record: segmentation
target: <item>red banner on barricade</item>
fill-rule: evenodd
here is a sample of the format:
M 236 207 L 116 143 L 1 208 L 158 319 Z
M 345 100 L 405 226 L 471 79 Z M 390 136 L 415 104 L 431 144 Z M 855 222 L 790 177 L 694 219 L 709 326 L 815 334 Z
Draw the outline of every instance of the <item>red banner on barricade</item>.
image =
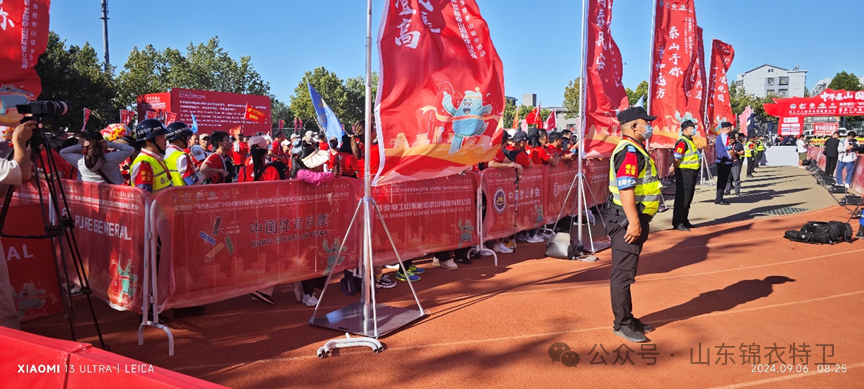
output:
M 108 302 L 111 307 L 118 310 L 132 310 L 141 311 L 143 301 L 142 296 L 143 280 L 145 267 L 144 260 L 146 205 L 149 201 L 147 192 L 129 186 L 102 184 L 69 180 L 64 180 L 63 184 L 66 191 L 66 197 L 75 226 L 76 239 L 92 292 L 98 297 Z M 70 275 L 76 273 L 70 260 L 66 267 L 70 270 Z
M 858 194 L 864 193 L 864 156 L 859 155 L 855 166 L 855 170 L 851 186 Z
M 63 312 L 59 285 L 56 275 L 51 243 L 49 239 L 23 239 L 6 237 L 0 241 L 0 246 L 7 264 L 13 296 L 20 321 L 26 321 Z M 45 233 L 42 211 L 38 201 L 39 195 L 33 184 L 27 184 L 14 194 L 12 204 L 9 209 L 3 233 L 26 236 L 39 236 Z M 43 187 L 43 191 L 47 203 L 47 187 Z
M 653 149 L 650 154 L 654 161 L 657 171 L 659 178 L 664 178 L 670 176 L 669 169 L 673 162 L 673 156 L 672 149 Z
M 389 231 L 403 260 L 420 257 L 426 254 L 466 247 L 477 243 L 476 212 L 476 191 L 479 184 L 479 176 L 474 172 L 463 175 L 456 175 L 419 181 L 412 181 L 374 187 L 373 195 L 384 218 Z M 395 254 L 379 220 L 375 215 L 372 234 L 373 256 L 377 265 L 395 263 Z
M 536 166 L 525 170 L 517 185 L 515 170 L 505 169 L 485 169 L 481 174 L 481 184 L 487 200 L 487 209 L 484 221 L 484 231 L 483 236 L 485 240 L 507 237 L 518 232 L 536 228 L 545 224 L 546 219 L 544 207 L 546 201 L 545 197 L 548 190 L 548 166 Z
M 7 237 L 0 240 L 0 249 L 5 257 L 10 279 L 11 287 L 20 320 L 26 321 L 64 312 L 52 252 L 50 239 L 24 239 Z M 43 215 L 38 192 L 33 184 L 27 184 L 16 190 L 9 208 L 4 227 L 4 233 L 25 236 L 37 236 L 45 234 Z M 46 206 L 48 203 L 47 187 L 43 181 L 43 194 Z
M 163 210 L 156 223 L 163 248 L 161 266 L 165 267 L 167 254 L 170 259 L 172 274 L 164 278 L 160 268 L 159 291 L 169 289 L 170 295 L 165 308 L 187 307 L 219 301 L 243 295 L 275 284 L 296 282 L 326 275 L 330 272 L 356 267 L 362 228 L 354 228 L 347 240 L 341 254 L 337 254 L 346 230 L 357 206 L 360 181 L 348 178 L 339 178 L 333 183 L 316 186 L 300 181 L 262 182 L 226 185 L 180 187 L 169 189 L 155 197 L 153 206 Z
M 575 214 L 576 206 L 577 202 L 578 184 L 574 185 L 571 192 L 571 185 L 575 183 L 574 178 L 578 171 L 578 166 L 576 162 L 570 163 L 560 163 L 556 166 L 549 168 L 549 176 L 548 180 L 549 186 L 544 192 L 549 193 L 546 200 L 546 224 L 555 223 L 560 213 L 562 217 Z M 570 193 L 569 197 L 566 195 Z M 565 197 L 567 198 L 565 204 Z
M 592 207 L 606 202 L 609 195 L 609 158 L 604 158 L 600 159 L 590 159 L 585 161 L 584 165 L 586 177 L 588 178 L 590 193 L 586 192 L 586 201 L 588 206 Z

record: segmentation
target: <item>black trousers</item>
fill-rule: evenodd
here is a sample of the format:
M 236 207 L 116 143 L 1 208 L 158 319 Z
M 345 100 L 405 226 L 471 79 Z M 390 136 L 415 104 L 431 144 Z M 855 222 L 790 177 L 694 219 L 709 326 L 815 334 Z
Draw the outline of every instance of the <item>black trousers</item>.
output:
M 838 159 L 837 157 L 827 157 L 826 155 L 826 167 L 825 172 L 833 176 L 835 171 Z
M 736 195 L 740 196 L 741 174 L 741 169 L 742 167 L 740 163 L 733 163 L 732 168 L 730 171 L 730 176 L 727 182 L 725 190 L 727 192 L 731 192 L 734 187 Z
M 760 165 L 762 160 L 763 160 L 764 155 L 764 151 L 757 151 L 755 157 L 756 159 L 754 165 L 754 169 Z
M 618 331 L 621 327 L 633 324 L 635 319 L 632 313 L 632 299 L 630 289 L 630 285 L 634 283 L 640 254 L 643 246 L 648 236 L 650 218 L 640 218 L 642 234 L 633 244 L 627 243 L 624 239 L 626 228 L 621 224 L 627 220 L 625 213 L 609 206 L 604 217 L 606 221 L 606 229 L 611 240 L 611 244 L 613 265 L 610 280 L 610 290 L 612 310 L 614 317 L 613 329 Z
M 717 176 L 716 194 L 715 201 L 723 200 L 723 196 L 726 185 L 731 173 L 732 165 L 730 164 L 723 164 L 719 163 L 716 165 L 718 173 Z
M 751 176 L 755 170 L 757 163 L 757 159 L 754 155 L 753 157 L 747 157 L 747 176 Z
M 689 223 L 689 212 L 694 195 L 699 171 L 694 169 L 681 169 L 679 168 L 675 170 L 676 185 L 675 200 L 673 211 L 672 225 L 675 227 L 683 223 Z

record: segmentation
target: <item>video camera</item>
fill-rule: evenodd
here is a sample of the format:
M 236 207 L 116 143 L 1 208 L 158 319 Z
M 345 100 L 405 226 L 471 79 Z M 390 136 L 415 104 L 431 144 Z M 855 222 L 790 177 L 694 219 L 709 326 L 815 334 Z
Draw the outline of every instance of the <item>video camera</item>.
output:
M 67 102 L 59 101 L 38 101 L 17 106 L 18 113 L 26 115 L 21 122 L 24 123 L 33 120 L 42 123 L 43 118 L 50 118 L 55 119 L 67 114 L 69 111 L 69 106 Z M 29 144 L 39 144 L 43 143 L 44 135 L 41 130 L 34 130 L 31 138 Z

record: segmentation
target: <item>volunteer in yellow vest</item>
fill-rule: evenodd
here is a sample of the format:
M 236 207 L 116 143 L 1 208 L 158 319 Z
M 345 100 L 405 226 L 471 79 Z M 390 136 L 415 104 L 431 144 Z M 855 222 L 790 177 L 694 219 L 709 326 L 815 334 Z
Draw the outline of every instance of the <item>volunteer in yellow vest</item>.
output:
M 189 140 L 193 133 L 192 129 L 182 122 L 173 122 L 167 128 L 168 132 L 166 136 L 169 143 L 166 150 L 164 161 L 171 175 L 173 186 L 196 185 L 203 184 L 204 180 L 216 173 L 225 172 L 219 169 L 206 168 L 196 174 L 194 165 L 191 164 L 190 156 L 184 151 L 189 145 Z
M 760 164 L 762 160 L 764 155 L 765 149 L 764 143 L 760 137 L 756 136 L 755 139 L 755 160 L 753 165 L 754 173 L 756 167 Z
M 623 136 L 613 152 L 610 165 L 609 182 L 610 198 L 604 215 L 607 231 L 611 240 L 613 264 L 610 281 L 611 300 L 614 317 L 613 331 L 616 335 L 633 342 L 645 342 L 649 340 L 643 334 L 655 330 L 651 325 L 643 323 L 632 315 L 632 304 L 630 285 L 634 283 L 640 253 L 648 235 L 650 221 L 658 210 L 661 186 L 655 165 L 645 149 L 644 142 L 650 138 L 653 131 L 649 122 L 657 118 L 649 115 L 642 107 L 631 107 L 617 114 Z
M 172 177 L 163 159 L 164 154 L 167 143 L 166 137 L 167 131 L 161 122 L 155 119 L 146 119 L 138 124 L 133 135 L 137 141 L 142 144 L 141 152 L 134 160 L 130 169 L 131 185 L 152 193 L 157 193 L 172 186 Z
M 752 174 L 757 164 L 756 159 L 757 152 L 756 151 L 756 144 L 755 135 L 751 133 L 749 136 L 749 140 L 745 143 L 745 156 L 748 167 L 747 168 L 747 177 L 752 177 Z
M 673 155 L 673 165 L 669 169 L 674 172 L 676 180 L 676 190 L 672 221 L 673 229 L 688 231 L 694 227 L 689 220 L 689 212 L 695 191 L 700 165 L 700 158 L 698 150 L 692 140 L 696 130 L 696 124 L 690 120 L 686 120 L 681 125 L 681 136 L 675 145 Z

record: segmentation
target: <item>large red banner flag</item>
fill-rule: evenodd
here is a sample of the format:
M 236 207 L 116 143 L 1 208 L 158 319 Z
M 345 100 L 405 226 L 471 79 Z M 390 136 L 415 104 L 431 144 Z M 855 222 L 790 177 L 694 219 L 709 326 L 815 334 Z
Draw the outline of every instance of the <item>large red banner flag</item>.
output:
M 377 132 L 382 160 L 375 183 L 384 183 L 440 177 L 460 173 L 467 166 L 492 159 L 503 132 L 500 121 L 505 105 L 502 63 L 493 45 L 487 24 L 481 15 L 475 0 L 390 0 L 385 7 L 378 43 L 380 51 L 380 75 L 376 106 Z
M 262 123 L 265 119 L 265 114 L 260 110 L 248 104 L 246 106 L 244 118 L 245 120 L 249 120 L 258 123 Z
M 585 146 L 586 157 L 610 157 L 621 136 L 620 124 L 617 120 L 617 112 L 629 107 L 629 101 L 621 80 L 623 73 L 621 54 L 611 35 L 612 0 L 589 2 L 587 26 L 586 80 L 585 93 Z
M 727 78 L 727 72 L 734 58 L 734 50 L 732 46 L 719 40 L 714 39 L 712 43 L 712 49 L 710 67 L 709 96 L 707 106 L 707 112 L 709 133 L 716 134 L 717 129 L 722 122 L 735 122 L 735 116 L 732 110 L 730 102 Z
M 0 2 L 0 90 L 4 93 L 20 94 L 25 96 L 29 99 L 36 99 L 42 91 L 41 81 L 34 67 L 37 63 L 39 56 L 46 51 L 49 34 L 49 16 L 50 0 L 8 0 Z
M 688 111 L 687 93 L 692 87 L 689 83 L 692 70 L 697 59 L 696 24 L 696 17 L 693 0 L 661 0 L 656 3 L 652 52 L 651 85 L 652 92 L 649 101 L 649 114 L 659 117 L 653 124 L 655 131 L 651 141 L 651 148 L 672 148 L 679 136 L 680 123 L 687 120 L 698 120 L 699 111 Z
M 710 132 L 706 132 L 705 127 L 705 108 L 707 97 L 707 80 L 705 68 L 705 59 L 703 39 L 703 31 L 701 27 L 697 26 L 696 39 L 697 45 L 696 56 L 696 60 L 691 62 L 694 66 L 688 70 L 689 77 L 685 83 L 686 111 L 692 113 L 697 119 L 697 136 L 694 140 L 698 148 L 702 148 L 707 144 L 707 137 Z M 695 115 L 698 111 L 698 116 Z M 701 143 L 706 141 L 706 144 Z

